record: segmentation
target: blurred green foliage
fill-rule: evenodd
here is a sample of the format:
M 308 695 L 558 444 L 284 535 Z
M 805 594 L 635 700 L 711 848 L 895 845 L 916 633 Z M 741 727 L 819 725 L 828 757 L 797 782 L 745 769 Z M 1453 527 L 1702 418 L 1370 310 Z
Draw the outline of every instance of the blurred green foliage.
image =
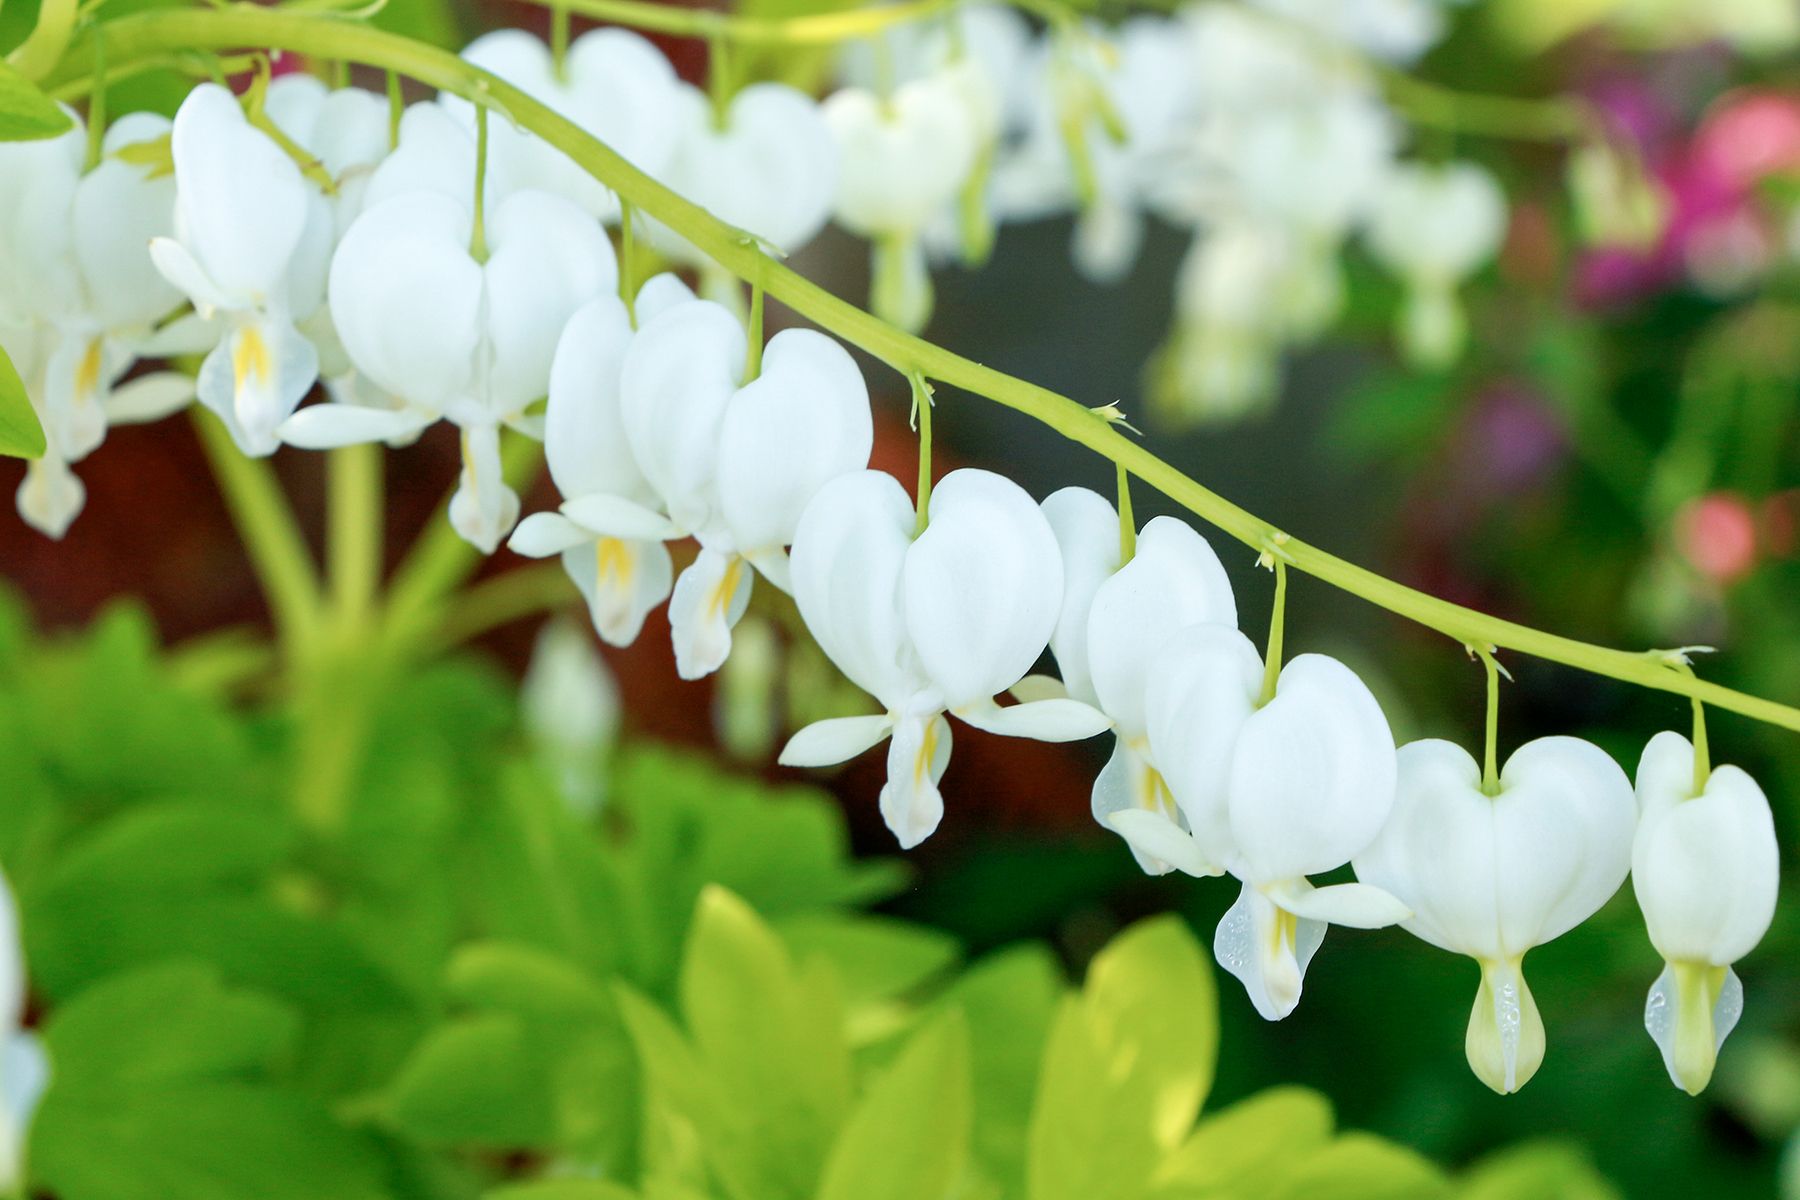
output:
M 896 863 L 853 859 L 835 802 L 811 789 L 765 786 L 651 745 L 626 749 L 596 822 L 573 815 L 516 730 L 512 684 L 469 658 L 420 669 L 377 700 L 373 748 L 341 840 L 311 840 L 284 808 L 287 718 L 223 696 L 189 656 L 164 654 L 140 611 L 118 606 L 80 635 L 41 639 L 10 601 L 0 614 L 0 856 L 19 895 L 36 1021 L 52 1058 L 52 1082 L 29 1135 L 31 1186 L 63 1200 L 416 1197 L 509 1200 L 923 1200 L 940 1197 L 1034 1200 L 1293 1198 L 1599 1198 L 1615 1194 L 1581 1159 L 1553 1146 L 1524 1147 L 1455 1177 L 1398 1144 L 1336 1129 L 1329 1101 L 1303 1088 L 1274 1088 L 1204 1117 L 1220 1043 L 1209 957 L 1179 918 L 1159 917 L 1128 928 L 1095 956 L 1079 989 L 1044 944 L 1016 944 L 971 962 L 945 932 L 865 911 L 905 883 Z

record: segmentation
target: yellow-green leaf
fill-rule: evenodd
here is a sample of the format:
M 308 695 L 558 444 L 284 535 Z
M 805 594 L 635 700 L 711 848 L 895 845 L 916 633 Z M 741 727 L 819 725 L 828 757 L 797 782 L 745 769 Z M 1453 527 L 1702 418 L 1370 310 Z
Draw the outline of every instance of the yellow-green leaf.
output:
M 0 60 L 0 142 L 36 140 L 59 136 L 72 128 L 73 123 L 70 117 L 42 91 Z
M 0 347 L 0 454 L 14 457 L 35 458 L 42 456 L 47 447 L 45 435 L 31 404 L 23 383 L 4 349 Z M 0 102 L 0 122 L 4 121 L 3 102 Z M 5 78 L 0 75 L 0 88 Z
M 968 1161 L 972 1108 L 968 1037 L 961 1015 L 951 1012 L 930 1023 L 913 1036 L 891 1067 L 864 1094 L 832 1148 L 818 1194 L 819 1200 L 945 1200 L 959 1184 Z

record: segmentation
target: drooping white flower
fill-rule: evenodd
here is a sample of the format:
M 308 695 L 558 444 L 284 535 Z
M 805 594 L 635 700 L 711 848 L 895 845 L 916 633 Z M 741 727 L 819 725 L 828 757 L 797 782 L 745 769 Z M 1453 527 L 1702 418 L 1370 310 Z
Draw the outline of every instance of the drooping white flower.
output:
M 1631 852 L 1632 883 L 1652 941 L 1666 965 L 1650 990 L 1644 1018 L 1674 1084 L 1695 1095 L 1710 1081 L 1718 1050 L 1742 1013 L 1742 986 L 1730 965 L 1753 950 L 1771 924 L 1777 897 L 1779 854 L 1769 803 L 1758 784 L 1739 768 L 1724 765 L 1711 770 L 1699 795 L 1694 794 L 1694 749 L 1685 737 L 1665 730 L 1650 741 L 1639 764 L 1636 781 L 1638 824 Z
M 867 389 L 855 361 L 837 341 L 811 330 L 786 329 L 769 339 L 757 378 L 739 386 L 746 364 L 746 335 L 734 316 L 717 303 L 694 301 L 672 306 L 642 327 L 624 357 L 620 411 L 635 463 L 667 516 L 662 536 L 695 536 L 701 552 L 675 583 L 669 613 L 679 674 L 697 679 L 718 669 L 730 652 L 731 630 L 749 602 L 753 567 L 784 591 L 788 588 L 785 547 L 792 543 L 803 509 L 829 480 L 866 466 L 874 441 Z
M 639 290 L 631 314 L 616 297 L 601 296 L 576 311 L 563 330 L 551 368 L 545 434 L 549 471 L 565 501 L 558 512 L 531 514 L 521 522 L 508 543 L 515 552 L 535 557 L 560 554 L 565 568 L 587 601 L 594 626 L 605 642 L 623 647 L 635 640 L 649 611 L 668 597 L 673 578 L 671 558 L 661 539 L 673 532 L 656 494 L 636 463 L 624 428 L 621 395 L 624 360 L 635 335 L 631 316 L 646 324 L 668 308 L 695 298 L 674 275 L 656 275 Z
M 1356 48 L 1384 61 L 1399 64 L 1411 63 L 1443 37 L 1445 27 L 1444 12 L 1448 0 L 1254 0 L 1256 6 L 1298 23 L 1331 44 Z
M 721 118 L 715 115 L 712 101 L 701 91 L 683 83 L 677 90 L 671 107 L 681 127 L 675 151 L 662 177 L 669 186 L 722 221 L 788 254 L 805 246 L 822 229 L 830 214 L 838 177 L 838 154 L 818 106 L 810 96 L 783 84 L 762 81 L 744 88 L 733 97 Z M 700 261 L 705 257 L 657 222 L 645 222 L 661 249 L 686 261 Z
M 842 88 L 826 100 L 822 110 L 842 160 L 833 213 L 843 227 L 872 240 L 874 259 L 871 306 L 876 314 L 910 331 L 922 328 L 931 314 L 932 292 L 922 239 L 923 230 L 966 183 L 987 132 L 981 127 L 982 116 L 968 105 L 964 88 L 952 72 L 944 71 L 904 83 L 886 100 L 860 88 Z
M 1063 607 L 1050 645 L 1070 695 L 1103 711 L 1112 721 L 1116 747 L 1091 790 L 1095 818 L 1110 828 L 1113 813 L 1139 809 L 1181 820 L 1150 752 L 1147 698 L 1151 677 L 1160 671 L 1163 657 L 1176 633 L 1199 622 L 1236 628 L 1236 605 L 1226 572 L 1205 539 L 1176 518 L 1154 517 L 1138 535 L 1133 559 L 1120 567 L 1119 519 L 1110 502 L 1085 488 L 1065 488 L 1045 499 L 1042 508 L 1058 540 L 1064 565 Z M 1166 873 L 1172 866 L 1131 846 L 1140 864 L 1148 873 Z
M 305 181 L 298 166 L 275 141 L 249 123 L 235 97 L 223 87 L 203 83 L 191 92 L 176 115 L 171 136 L 176 188 L 176 235 L 151 240 L 150 253 L 161 275 L 187 295 L 201 314 L 221 321 L 221 340 L 203 362 L 197 383 L 198 398 L 220 416 L 245 454 L 268 455 L 279 445 L 277 430 L 318 378 L 318 354 L 296 325 L 318 307 L 332 235 L 332 215 L 320 192 Z
M 1545 1047 L 1544 1025 L 1522 971 L 1523 955 L 1585 921 L 1617 891 L 1628 871 L 1634 813 L 1629 782 L 1612 758 L 1586 740 L 1548 736 L 1519 747 L 1501 769 L 1495 794 L 1484 793 L 1481 768 L 1465 749 L 1435 738 L 1410 743 L 1399 751 L 1399 790 L 1392 817 L 1375 842 L 1353 860 L 1358 878 L 1392 893 L 1414 910 L 1402 927 L 1433 945 L 1477 959 L 1481 980 L 1464 1044 L 1471 1067 L 1485 1084 L 1504 1095 L 1524 1086 L 1541 1063 Z
M 525 728 L 557 781 L 565 799 L 577 813 L 592 814 L 604 799 L 606 762 L 619 732 L 621 705 L 617 684 L 585 631 L 569 620 L 558 618 L 547 622 L 539 633 L 521 689 L 521 712 Z
M 993 699 L 1024 677 L 1055 629 L 1063 591 L 1062 566 L 1055 536 L 1039 508 L 1017 484 L 989 472 L 965 468 L 948 474 L 932 491 L 927 529 L 915 538 L 915 510 L 897 481 L 882 472 L 866 471 L 840 477 L 820 490 L 801 518 L 791 557 L 793 591 L 802 615 L 820 646 L 846 676 L 878 700 L 882 714 L 817 721 L 796 733 L 781 753 L 782 763 L 795 766 L 821 766 L 843 761 L 892 736 L 880 811 L 902 846 L 909 849 L 935 831 L 944 806 L 938 786 L 951 754 L 947 712 L 990 732 L 1059 742 L 1092 736 L 1107 727 L 1105 715 L 1075 699 L 1052 698 L 1000 708 Z
M 1246 637 L 1228 625 L 1199 624 L 1182 631 L 1159 656 L 1145 696 L 1150 752 L 1179 810 L 1179 820 L 1164 809 L 1122 808 L 1106 820 L 1144 856 L 1201 877 L 1228 871 L 1243 883 L 1241 895 L 1218 926 L 1214 952 L 1221 965 L 1243 982 L 1259 1014 L 1280 1020 L 1298 1004 L 1305 968 L 1324 937 L 1327 922 L 1370 929 L 1404 920 L 1407 908 L 1390 894 L 1363 882 L 1314 887 L 1306 877 L 1341 867 L 1370 844 L 1387 818 L 1394 800 L 1395 756 L 1391 732 L 1375 698 L 1357 676 L 1339 661 L 1316 653 L 1297 656 L 1281 669 L 1272 698 L 1262 700 L 1263 664 Z
M 683 129 L 679 79 L 661 51 L 640 35 L 622 28 L 601 28 L 580 35 L 568 47 L 561 71 L 556 69 L 549 46 L 523 30 L 501 29 L 482 35 L 463 50 L 463 59 L 501 78 L 566 117 L 646 173 L 660 177 L 671 164 Z M 490 121 L 490 155 L 519 185 L 561 194 L 606 221 L 617 219 L 618 203 L 605 186 L 560 151 L 508 121 Z M 472 125 L 472 108 L 447 92 L 440 101 L 468 125 Z
M 1153 400 L 1169 415 L 1189 424 L 1224 424 L 1268 405 L 1278 384 L 1280 350 L 1292 328 L 1286 303 L 1288 275 L 1292 265 L 1291 241 L 1281 231 L 1250 219 L 1218 223 L 1197 235 L 1185 255 L 1176 280 L 1174 327 L 1154 366 L 1150 383 Z
M 174 230 L 174 182 L 117 157 L 122 148 L 164 136 L 170 126 L 164 118 L 142 113 L 124 116 L 107 131 L 100 160 L 84 174 L 85 135 L 78 117 L 69 133 L 49 141 L 0 144 L 0 338 L 13 359 L 46 432 L 47 454 L 31 463 L 17 498 L 21 516 L 41 531 L 60 538 L 80 510 L 86 493 L 69 468 L 100 446 L 110 423 L 154 419 L 185 404 L 192 394 L 191 383 L 168 373 L 145 377 L 124 390 L 117 383 L 142 355 L 205 348 L 193 340 L 193 322 L 164 332 L 155 328 L 180 302 L 180 294 L 159 276 L 146 249 L 151 238 Z
M 446 418 L 462 429 L 462 483 L 451 502 L 450 519 L 464 538 L 487 553 L 493 550 L 517 520 L 519 500 L 500 474 L 499 433 L 503 424 L 537 434 L 524 410 L 546 394 L 554 352 L 565 322 L 583 303 L 616 290 L 617 270 L 610 242 L 596 219 L 559 195 L 523 189 L 507 196 L 485 219 L 486 259 L 479 262 L 472 251 L 473 213 L 459 198 L 419 187 L 375 204 L 358 217 L 342 240 L 331 266 L 330 295 L 333 322 L 358 373 L 406 404 L 394 411 L 340 404 L 315 405 L 289 421 L 282 434 L 293 444 L 318 447 L 389 438 Z
M 1456 297 L 1456 288 L 1498 250 L 1505 231 L 1507 208 L 1501 188 L 1486 170 L 1468 161 L 1442 165 L 1406 164 L 1395 167 L 1382 188 L 1366 235 L 1372 253 L 1405 281 L 1409 292 L 1399 320 L 1399 339 L 1411 362 L 1439 369 L 1459 357 L 1467 338 L 1466 321 Z
M 38 1036 L 22 1028 L 26 1001 L 26 973 L 16 905 L 10 886 L 0 877 L 0 1192 L 20 1195 L 25 1181 L 25 1151 L 30 1124 L 50 1078 L 50 1064 Z

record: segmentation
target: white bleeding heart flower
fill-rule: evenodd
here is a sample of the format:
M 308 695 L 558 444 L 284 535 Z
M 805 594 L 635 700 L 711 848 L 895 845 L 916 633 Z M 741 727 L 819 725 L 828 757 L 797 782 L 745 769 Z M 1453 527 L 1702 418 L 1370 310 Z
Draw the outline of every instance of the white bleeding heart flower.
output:
M 668 186 L 724 222 L 784 252 L 794 252 L 813 240 L 830 216 L 838 175 L 838 153 L 818 105 L 807 95 L 783 84 L 763 81 L 744 88 L 732 98 L 721 121 L 716 118 L 712 102 L 702 91 L 685 84 L 679 87 L 672 107 L 682 129 L 674 155 L 662 177 Z M 645 222 L 660 249 L 685 261 L 710 262 L 690 245 L 656 222 Z
M 171 139 L 176 188 L 176 236 L 153 238 L 150 253 L 161 275 L 187 295 L 201 315 L 219 319 L 223 336 L 203 362 L 197 383 L 198 398 L 221 417 L 244 453 L 262 457 L 281 444 L 276 431 L 318 379 L 318 354 L 296 325 L 318 306 L 324 259 L 330 252 L 331 214 L 320 192 L 305 180 L 298 166 L 274 140 L 248 122 L 235 96 L 218 85 L 201 84 L 188 95 L 175 117 Z
M 502 29 L 481 36 L 463 50 L 462 59 L 503 79 L 572 121 L 647 174 L 660 177 L 672 162 L 682 130 L 678 77 L 661 51 L 641 35 L 617 27 L 587 31 L 568 46 L 561 72 L 556 69 L 549 46 L 522 30 Z M 606 187 L 560 151 L 507 121 L 490 121 L 490 155 L 523 186 L 559 193 L 606 221 L 617 219 L 618 203 Z M 470 126 L 473 109 L 447 92 L 439 99 Z
M 658 275 L 641 287 L 631 312 L 616 297 L 600 296 L 576 311 L 563 330 L 551 368 L 544 442 L 550 473 L 565 501 L 557 513 L 534 513 L 521 522 L 508 544 L 516 552 L 537 558 L 557 553 L 587 602 L 596 631 L 610 644 L 624 646 L 635 640 L 649 611 L 668 597 L 673 578 L 671 558 L 662 540 L 674 530 L 632 453 L 624 428 L 621 401 L 624 361 L 635 336 L 631 316 L 648 323 L 668 307 L 694 300 L 692 293 L 673 275 Z
M 450 519 L 466 541 L 490 553 L 517 520 L 519 502 L 500 471 L 499 432 L 502 424 L 535 434 L 524 409 L 546 394 L 557 340 L 569 317 L 587 301 L 616 291 L 617 273 L 611 245 L 599 223 L 571 202 L 548 192 L 518 191 L 507 197 L 485 220 L 486 260 L 478 262 L 471 250 L 473 213 L 458 200 L 431 190 L 414 190 L 373 205 L 352 224 L 332 261 L 330 300 L 334 323 L 356 371 L 406 404 L 392 411 L 341 404 L 316 405 L 296 415 L 281 431 L 291 443 L 316 448 L 385 439 L 446 419 L 462 428 L 462 484 L 451 500 Z
M 1682 735 L 1665 731 L 1651 739 L 1639 764 L 1636 781 L 1638 823 L 1631 853 L 1632 884 L 1653 945 L 1666 964 L 1651 989 L 1646 1004 L 1646 1027 L 1660 1049 L 1672 1082 L 1690 1094 L 1698 1094 L 1710 1080 L 1718 1051 L 1742 1011 L 1742 986 L 1730 965 L 1752 951 L 1770 926 L 1777 901 L 1779 850 L 1767 797 L 1744 771 L 1728 765 L 1712 769 L 1696 795 L 1694 748 Z
M 605 794 L 605 765 L 616 741 L 621 721 L 621 702 L 617 684 L 589 637 L 574 621 L 558 617 L 546 623 L 538 635 L 520 693 L 522 723 L 540 755 L 557 780 L 564 798 L 575 813 L 588 816 L 598 810 Z
M 362 202 L 365 211 L 395 197 L 417 191 L 432 192 L 451 197 L 466 207 L 472 207 L 478 150 L 478 135 L 443 103 L 427 101 L 409 105 L 402 115 L 395 147 L 375 168 L 365 187 Z M 483 178 L 483 198 L 486 211 L 493 212 L 506 197 L 521 187 L 517 169 L 494 153 L 493 134 L 506 123 L 491 113 L 489 118 L 490 150 Z
M 1183 820 L 1144 807 L 1114 811 L 1107 821 L 1144 855 L 1198 876 L 1228 871 L 1243 883 L 1242 893 L 1218 927 L 1214 949 L 1220 964 L 1243 982 L 1257 1011 L 1267 1019 L 1285 1018 L 1299 1001 L 1305 969 L 1331 923 L 1366 929 L 1390 925 L 1408 916 L 1406 906 L 1382 889 L 1361 882 L 1315 887 L 1305 877 L 1339 868 L 1365 849 L 1381 830 L 1395 799 L 1395 754 L 1391 733 L 1377 701 L 1358 677 L 1336 659 L 1314 654 L 1296 656 L 1280 671 L 1272 697 L 1262 701 L 1263 663 L 1247 639 L 1229 625 L 1191 625 L 1168 644 L 1148 685 L 1145 704 L 1151 754 Z
M 847 760 L 892 735 L 880 804 L 885 821 L 905 849 L 933 833 L 944 812 L 938 784 L 948 763 L 951 743 L 946 711 L 989 732 L 1058 742 L 1090 737 L 1108 727 L 1104 714 L 1077 700 L 1062 696 L 1000 708 L 993 698 L 1020 680 L 1044 649 L 1056 624 L 1064 586 L 1056 539 L 1038 506 L 1014 483 L 990 472 L 965 468 L 948 474 L 931 492 L 928 526 L 915 538 L 915 509 L 896 480 L 880 471 L 863 471 L 839 477 L 821 488 L 799 521 L 791 556 L 792 589 L 802 615 L 824 652 L 850 680 L 882 704 L 882 714 L 817 721 L 794 734 L 779 761 L 792 766 L 822 766 Z
M 872 307 L 877 314 L 911 331 L 924 327 L 932 308 L 932 290 L 920 235 L 936 214 L 956 197 L 975 165 L 984 134 L 982 114 L 972 111 L 955 73 L 941 72 L 902 84 L 887 101 L 856 87 L 839 90 L 826 100 L 822 110 L 842 160 L 833 213 L 841 225 L 873 242 Z
M 1414 912 L 1402 927 L 1433 945 L 1474 958 L 1482 970 L 1464 1046 L 1475 1075 L 1496 1092 L 1511 1093 L 1524 1085 L 1540 1066 L 1545 1048 L 1544 1025 L 1521 968 L 1528 950 L 1560 936 L 1591 916 L 1618 890 L 1629 870 L 1634 812 L 1630 783 L 1612 758 L 1591 743 L 1570 737 L 1545 737 L 1526 744 L 1509 756 L 1492 795 L 1484 791 L 1481 768 L 1467 751 L 1453 743 L 1431 739 L 1410 743 L 1399 751 L 1399 789 L 1392 816 L 1379 838 L 1353 861 L 1358 878 L 1400 897 Z
M 0 876 L 0 1191 L 21 1195 L 25 1179 L 25 1153 L 31 1121 L 50 1080 L 51 1065 L 38 1036 L 23 1028 L 26 1004 L 26 971 L 15 900 L 8 882 Z
M 1396 166 L 1383 184 L 1367 230 L 1367 240 L 1372 253 L 1407 284 L 1408 294 L 1400 314 L 1398 330 L 1401 344 L 1411 361 L 1424 367 L 1442 368 L 1459 358 L 1467 339 L 1467 322 L 1455 294 L 1458 286 L 1498 251 L 1506 229 L 1507 207 L 1503 192 L 1490 173 L 1471 162 L 1458 162 L 1441 165 L 1407 164 Z
M 100 446 L 110 423 L 158 418 L 192 398 L 191 386 L 169 390 L 170 373 L 148 376 L 123 397 L 119 381 L 141 356 L 191 347 L 173 343 L 154 327 L 179 304 L 182 295 L 159 276 L 146 248 L 151 239 L 174 231 L 175 182 L 117 157 L 122 148 L 166 135 L 170 122 L 152 114 L 128 114 L 107 130 L 99 162 L 84 174 L 85 135 L 78 118 L 69 133 L 51 141 L 0 144 L 0 323 L 9 328 L 1 334 L 47 434 L 46 456 L 29 464 L 16 500 L 26 521 L 52 537 L 61 537 L 82 507 L 86 492 L 69 468 Z M 141 404 L 155 388 L 172 398 L 160 410 Z
M 678 671 L 685 678 L 700 678 L 716 670 L 730 653 L 732 628 L 749 602 L 753 567 L 785 591 L 788 587 L 785 547 L 792 542 L 802 511 L 829 480 L 866 466 L 874 440 L 867 388 L 853 359 L 835 340 L 810 330 L 784 330 L 769 340 L 757 379 L 738 386 L 745 365 L 746 339 L 734 316 L 717 304 L 699 301 L 675 306 L 644 326 L 625 358 L 621 402 L 622 420 L 637 464 L 671 521 L 667 536 L 694 535 L 701 545 L 700 555 L 675 583 L 669 611 Z
M 1113 813 L 1140 809 L 1179 823 L 1180 815 L 1154 762 L 1149 739 L 1147 698 L 1154 667 L 1160 675 L 1163 658 L 1178 632 L 1198 623 L 1219 623 L 1235 630 L 1237 614 L 1229 579 L 1207 541 L 1185 524 L 1168 516 L 1152 519 L 1138 535 L 1134 558 L 1120 567 L 1119 518 L 1108 500 L 1085 488 L 1065 488 L 1046 499 L 1042 507 L 1058 540 L 1064 564 L 1063 607 L 1050 644 L 1071 695 L 1102 710 L 1112 721 L 1116 747 L 1091 791 L 1095 818 L 1110 828 Z M 1133 843 L 1132 851 L 1145 871 L 1165 874 L 1173 865 L 1147 856 Z

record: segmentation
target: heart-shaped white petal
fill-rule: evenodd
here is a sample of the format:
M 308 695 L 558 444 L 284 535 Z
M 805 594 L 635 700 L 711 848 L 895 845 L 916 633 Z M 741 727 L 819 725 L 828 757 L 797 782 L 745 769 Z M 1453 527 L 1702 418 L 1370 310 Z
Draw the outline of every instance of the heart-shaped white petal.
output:
M 635 461 L 678 527 L 693 532 L 712 528 L 718 501 L 714 485 L 721 422 L 745 368 L 746 337 L 736 318 L 722 306 L 703 300 L 674 305 L 641 326 L 626 355 L 621 383 L 621 413 Z
M 1111 503 L 1090 488 L 1066 487 L 1048 496 L 1040 505 L 1057 541 L 1064 566 L 1064 591 L 1057 624 L 1049 643 L 1070 696 L 1098 705 L 1089 669 L 1088 616 L 1097 588 L 1119 568 L 1121 555 L 1119 518 Z
M 418 190 L 370 208 L 350 226 L 333 260 L 328 290 L 334 326 L 355 368 L 378 386 L 427 411 L 441 411 L 452 399 L 472 392 L 483 301 L 483 269 L 469 255 L 470 217 L 456 201 L 434 192 Z
M 716 480 L 720 513 L 739 551 L 748 554 L 776 550 L 791 543 L 802 513 L 817 491 L 832 478 L 866 468 L 874 442 L 868 390 L 854 359 L 836 340 L 809 329 L 788 329 L 776 334 L 765 348 L 760 375 L 731 396 L 721 420 Z
M 967 108 L 955 84 L 935 75 L 903 84 L 887 102 L 857 87 L 838 90 L 824 103 L 823 112 L 842 159 L 835 205 L 835 216 L 848 230 L 866 236 L 916 233 L 955 196 L 973 164 L 978 147 L 978 120 Z
M 887 710 L 897 710 L 910 696 L 927 686 L 912 655 L 902 610 L 901 581 L 915 524 L 913 505 L 893 476 L 870 470 L 843 476 L 825 485 L 804 512 L 797 527 L 789 564 L 794 597 L 805 623 L 822 650 L 854 684 L 876 697 Z
M 1018 485 L 990 471 L 963 469 L 951 472 L 932 489 L 928 526 L 907 552 L 903 581 L 905 625 L 922 667 L 952 709 L 992 698 L 1024 676 L 1045 648 L 1056 623 L 1063 586 L 1061 561 L 1055 538 L 1040 509 Z
M 650 501 L 651 491 L 630 451 L 620 411 L 620 388 L 624 360 L 634 333 L 624 303 L 614 296 L 600 296 L 577 309 L 566 324 L 557 345 L 550 374 L 546 412 L 545 451 L 552 479 L 565 499 L 595 493 Z
M 1156 517 L 1138 535 L 1136 555 L 1096 589 L 1089 614 L 1087 641 L 1089 668 L 1101 708 L 1114 719 L 1124 737 L 1143 737 L 1147 732 L 1146 695 L 1151 675 L 1159 670 L 1173 636 L 1190 625 L 1205 623 L 1236 627 L 1238 614 L 1229 580 L 1210 544 L 1189 526 L 1173 517 Z
M 176 182 L 179 237 L 215 287 L 241 308 L 264 304 L 280 289 L 306 225 L 309 189 L 292 159 L 269 137 L 249 124 L 233 94 L 216 84 L 200 84 L 184 100 L 174 119 L 171 143 Z
M 1145 710 L 1150 754 L 1205 857 L 1216 865 L 1231 863 L 1234 852 L 1229 801 L 1232 758 L 1242 726 L 1256 709 L 1263 678 L 1263 662 L 1249 639 L 1231 625 L 1201 624 L 1182 631 L 1171 640 L 1147 686 Z
M 669 186 L 725 222 L 788 252 L 801 248 L 817 234 L 829 216 L 837 181 L 837 152 L 829 130 L 812 98 L 784 84 L 764 82 L 745 87 L 731 100 L 723 129 L 715 128 L 710 100 L 695 88 L 682 85 L 676 103 L 683 126 L 680 144 L 665 175 Z
M 1760 787 L 1740 769 L 1726 765 L 1711 770 L 1702 794 L 1693 797 L 1693 748 L 1684 736 L 1666 730 L 1649 741 L 1637 770 L 1636 789 L 1639 818 L 1632 850 L 1632 883 L 1653 944 L 1665 960 L 1726 966 L 1748 954 L 1766 933 L 1776 907 L 1780 855 L 1769 804 Z
M 1281 672 L 1274 697 L 1243 721 L 1233 753 L 1228 786 L 1230 826 L 1237 855 L 1236 873 L 1249 882 L 1268 883 L 1329 871 L 1349 861 L 1369 844 L 1381 829 L 1393 805 L 1396 767 L 1392 734 L 1377 701 L 1354 672 L 1333 658 L 1309 653 L 1290 660 Z

